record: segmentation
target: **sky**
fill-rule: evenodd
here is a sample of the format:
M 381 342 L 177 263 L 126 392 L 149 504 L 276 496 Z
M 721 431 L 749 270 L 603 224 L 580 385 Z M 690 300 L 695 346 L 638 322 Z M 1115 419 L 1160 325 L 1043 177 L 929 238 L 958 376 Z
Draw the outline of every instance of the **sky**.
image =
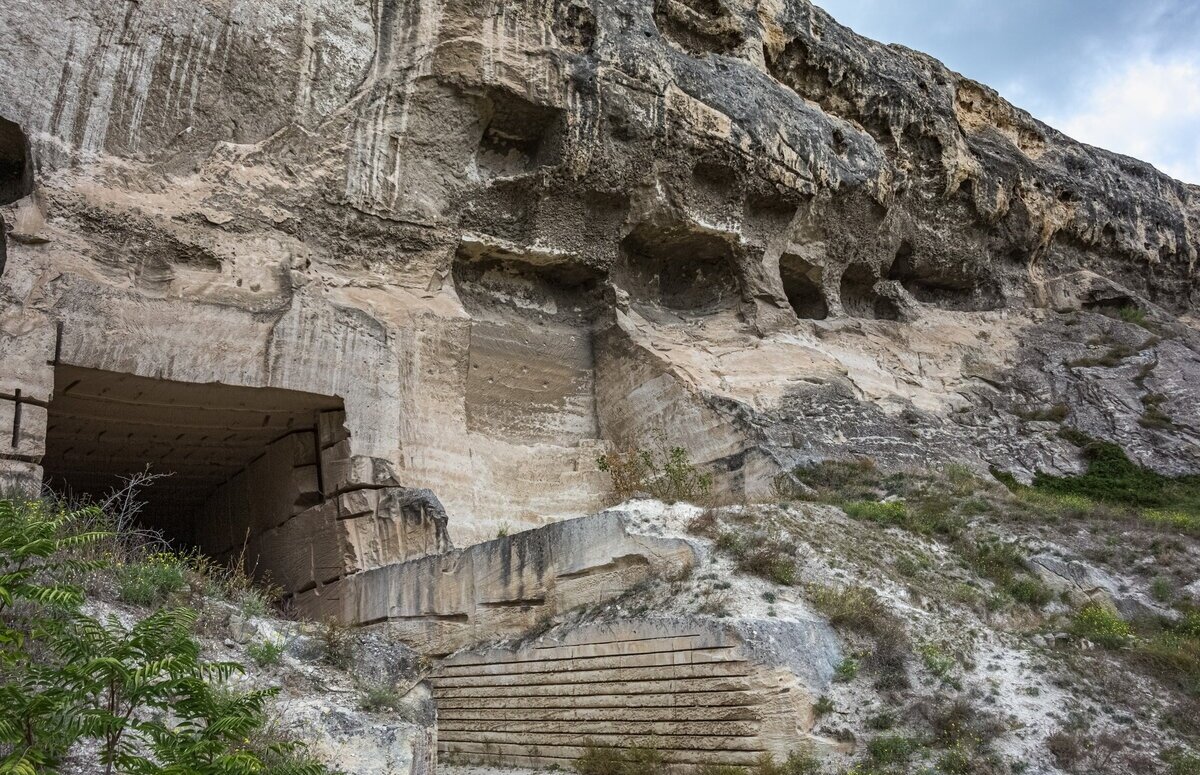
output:
M 870 38 L 900 44 L 934 55 L 952 69 L 994 88 L 1011 102 L 1075 139 L 1151 162 L 1160 169 L 1184 181 L 1200 184 L 1200 0 L 815 0 L 839 22 Z

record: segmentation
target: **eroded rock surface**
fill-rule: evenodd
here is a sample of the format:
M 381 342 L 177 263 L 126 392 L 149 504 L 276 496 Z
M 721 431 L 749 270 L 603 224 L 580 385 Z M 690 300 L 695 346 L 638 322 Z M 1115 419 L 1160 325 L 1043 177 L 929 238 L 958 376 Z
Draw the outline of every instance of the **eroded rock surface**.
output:
M 1079 450 L 1057 434 L 1065 426 L 1119 442 L 1139 462 L 1169 474 L 1200 470 L 1195 301 L 1200 191 L 1137 161 L 1076 143 L 925 55 L 859 38 L 807 2 L 563 0 L 547 4 L 426 0 L 198 2 L 66 0 L 49 8 L 22 0 L 2 0 L 0 21 L 19 34 L 0 39 L 0 169 L 7 257 L 0 282 L 0 462 L 5 480 L 38 480 L 45 450 L 60 443 L 55 370 L 66 365 L 163 380 L 289 389 L 343 400 L 348 434 L 340 456 L 348 487 L 430 488 L 444 505 L 456 545 L 597 509 L 607 494 L 594 460 L 607 444 L 661 432 L 714 471 L 723 490 L 758 494 L 782 467 L 810 459 L 864 453 L 894 466 L 954 459 L 1018 472 L 1078 470 Z M 180 468 L 177 452 L 152 446 L 131 426 L 125 444 L 162 469 Z M 376 524 L 349 564 L 404 559 L 375 548 L 388 534 Z M 340 494 L 323 482 L 319 501 Z

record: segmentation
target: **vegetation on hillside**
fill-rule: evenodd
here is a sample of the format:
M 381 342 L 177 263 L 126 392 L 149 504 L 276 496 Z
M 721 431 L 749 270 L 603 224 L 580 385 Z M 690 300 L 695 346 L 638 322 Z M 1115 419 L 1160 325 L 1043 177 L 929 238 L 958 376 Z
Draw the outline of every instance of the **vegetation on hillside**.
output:
M 31 775 L 54 772 L 69 751 L 80 746 L 94 752 L 105 773 L 172 775 L 319 775 L 327 770 L 304 757 L 296 745 L 272 738 L 265 730 L 268 704 L 275 690 L 237 692 L 227 688 L 227 680 L 244 668 L 233 661 L 204 661 L 195 633 L 200 614 L 176 599 L 191 582 L 207 593 L 249 584 L 228 571 L 201 575 L 184 558 L 140 544 L 135 533 L 125 531 L 122 519 L 97 507 L 73 509 L 45 499 L 8 498 L 0 501 L 0 775 Z M 131 624 L 111 616 L 100 619 L 86 613 L 86 586 L 115 586 L 122 600 L 156 607 Z
M 626 443 L 597 458 L 598 468 L 610 476 L 614 493 L 620 501 L 641 495 L 672 503 L 681 501 L 705 503 L 711 494 L 713 482 L 711 474 L 698 470 L 685 449 L 668 443 L 664 434 L 658 431 L 650 444 Z

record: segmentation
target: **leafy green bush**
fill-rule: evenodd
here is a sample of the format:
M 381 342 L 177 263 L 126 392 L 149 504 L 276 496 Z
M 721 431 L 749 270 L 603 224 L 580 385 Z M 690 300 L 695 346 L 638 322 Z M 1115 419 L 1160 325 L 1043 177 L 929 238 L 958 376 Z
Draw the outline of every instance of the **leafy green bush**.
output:
M 1093 442 L 1083 449 L 1088 462 L 1087 472 L 1078 476 L 1059 477 L 1039 473 L 1034 480 L 1035 489 L 1057 494 L 1081 496 L 1094 501 L 1144 508 L 1172 510 L 1200 518 L 1200 476 L 1168 477 L 1140 466 L 1131 461 L 1119 446 L 1105 442 Z
M 609 474 L 616 493 L 622 500 L 643 492 L 667 503 L 707 501 L 710 496 L 713 482 L 711 474 L 699 471 L 684 448 L 668 445 L 663 434 L 658 432 L 654 448 L 629 444 L 597 458 L 598 469 Z
M 103 622 L 80 613 L 83 593 L 71 580 L 99 566 L 84 550 L 105 534 L 77 528 L 102 521 L 89 512 L 73 512 L 37 501 L 0 500 L 0 773 L 23 775 L 52 771 L 64 753 L 79 740 L 93 741 L 105 773 L 151 774 L 252 775 L 269 772 L 262 756 L 246 747 L 246 741 L 264 725 L 264 707 L 272 691 L 231 694 L 217 687 L 242 667 L 234 662 L 202 662 L 199 645 L 191 635 L 198 614 L 186 608 L 163 608 L 127 628 L 113 616 Z M 281 775 L 315 775 L 326 771 L 318 764 L 298 760 L 268 769 Z M 285 759 L 293 747 L 276 741 L 265 749 Z
M 274 666 L 280 663 L 285 648 L 282 642 L 270 639 L 252 643 L 247 646 L 247 653 L 258 667 Z
M 870 740 L 867 745 L 867 754 L 873 764 L 901 764 L 907 762 L 920 747 L 917 741 L 900 735 L 881 735 Z
M 168 552 L 160 552 L 151 555 L 142 560 L 132 562 L 119 566 L 116 570 L 119 599 L 124 602 L 144 606 L 155 606 L 163 604 L 187 587 L 184 562 L 178 556 Z
M 1107 648 L 1116 648 L 1126 644 L 1132 634 L 1132 627 L 1114 611 L 1103 605 L 1096 603 L 1088 603 L 1076 612 L 1071 622 L 1070 631 L 1073 635 L 1092 641 Z

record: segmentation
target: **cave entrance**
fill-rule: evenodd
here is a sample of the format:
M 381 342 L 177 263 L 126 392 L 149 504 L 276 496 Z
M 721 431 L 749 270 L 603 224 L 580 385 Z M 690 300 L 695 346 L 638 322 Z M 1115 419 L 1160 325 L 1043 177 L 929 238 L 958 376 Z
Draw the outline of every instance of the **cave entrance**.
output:
M 989 283 L 980 284 L 978 278 L 968 276 L 957 266 L 922 265 L 914 260 L 914 252 L 911 244 L 906 241 L 901 244 L 889 269 L 887 278 L 899 282 L 917 301 L 944 309 L 959 311 L 983 311 L 997 309 L 1001 303 L 999 292 Z
M 156 529 L 180 548 L 195 548 L 219 560 L 239 557 L 248 542 L 325 500 L 330 456 L 348 437 L 343 428 L 344 412 L 341 398 L 282 389 L 179 382 L 65 365 L 55 366 L 55 394 L 49 405 L 44 466 L 46 484 L 56 489 L 97 498 L 122 485 L 122 479 L 142 471 L 171 475 L 141 492 L 145 505 L 138 518 L 145 527 Z
M 876 291 L 877 277 L 867 265 L 862 263 L 850 264 L 843 274 L 840 285 L 841 301 L 846 314 L 851 317 L 872 319 L 899 320 L 899 312 L 894 302 Z
M 33 183 L 32 157 L 27 137 L 19 125 L 0 116 L 0 204 L 6 204 L 16 201 L 32 192 Z
M 0 116 L 0 205 L 10 204 L 30 194 L 33 189 L 33 173 L 32 156 L 27 138 L 19 125 Z M 7 229 L 2 215 L 0 215 L 0 275 L 3 275 L 7 259 Z
M 675 312 L 705 315 L 736 308 L 740 296 L 734 251 L 729 236 L 684 224 L 659 225 L 643 224 L 628 235 L 621 244 L 624 263 L 620 281 L 636 300 L 655 303 Z
M 828 307 L 822 285 L 822 268 L 807 261 L 799 256 L 784 253 L 780 258 L 780 274 L 785 294 L 797 317 L 803 319 L 824 320 L 828 315 Z

